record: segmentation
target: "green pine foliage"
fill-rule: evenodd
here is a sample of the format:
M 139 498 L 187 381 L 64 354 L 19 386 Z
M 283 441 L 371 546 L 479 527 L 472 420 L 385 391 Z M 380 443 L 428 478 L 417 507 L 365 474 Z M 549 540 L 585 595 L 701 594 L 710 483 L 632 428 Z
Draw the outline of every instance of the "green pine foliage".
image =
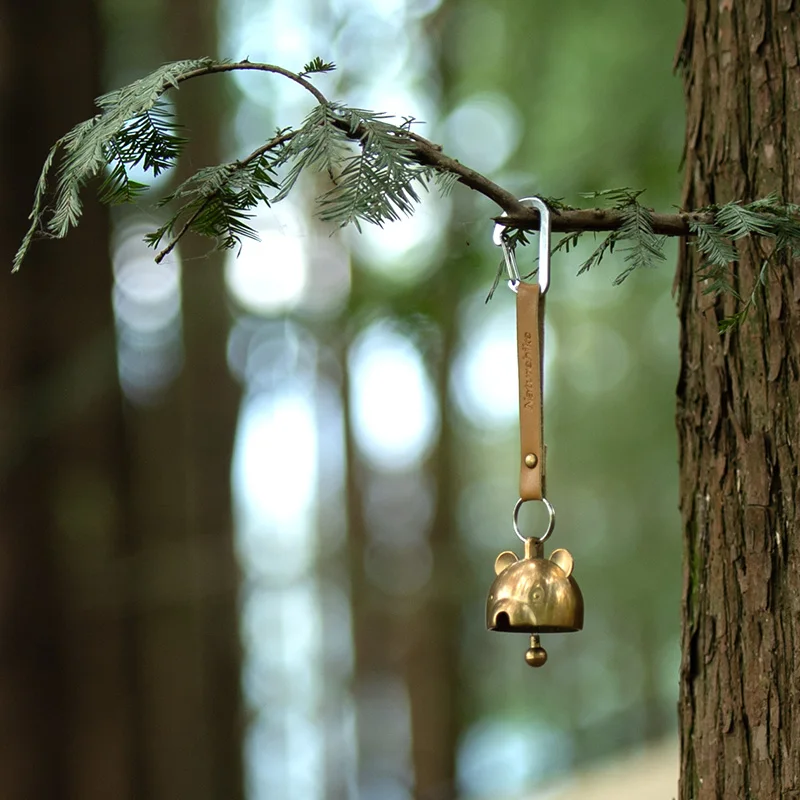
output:
M 285 128 L 243 159 L 202 168 L 156 205 L 172 212 L 146 239 L 162 260 L 189 231 L 213 238 L 220 249 L 236 248 L 246 238 L 258 238 L 251 223 L 258 205 L 275 203 L 287 197 L 307 172 L 324 173 L 329 183 L 317 199 L 318 216 L 339 226 L 367 223 L 380 225 L 412 213 L 422 191 L 435 182 L 446 193 L 466 174 L 487 180 L 446 157 L 431 160 L 430 153 L 441 149 L 412 132 L 413 118 L 403 118 L 398 125 L 388 115 L 328 101 L 308 78 L 335 69 L 335 65 L 315 57 L 298 73 L 264 63 L 215 61 L 206 58 L 166 64 L 140 80 L 97 98 L 98 115 L 82 122 L 57 141 L 48 153 L 36 186 L 30 224 L 13 262 L 16 272 L 36 237 L 62 238 L 78 223 L 82 213 L 81 191 L 90 180 L 100 177 L 98 195 L 107 204 L 135 202 L 149 187 L 130 176 L 134 166 L 155 177 L 174 166 L 185 144 L 163 94 L 190 78 L 236 69 L 265 71 L 285 77 L 310 92 L 316 103 L 298 128 Z M 694 243 L 705 259 L 699 274 L 709 292 L 730 294 L 742 304 L 739 312 L 720 323 L 724 331 L 742 322 L 754 305 L 772 264 L 777 257 L 800 258 L 800 206 L 784 203 L 772 195 L 748 204 L 733 202 L 704 209 L 689 222 Z M 654 267 L 664 260 L 664 237 L 655 234 L 652 212 L 639 202 L 642 191 L 622 187 L 584 195 L 618 212 L 622 225 L 606 234 L 578 271 L 592 269 L 617 248 L 624 256 L 625 269 L 614 280 L 618 285 L 637 269 Z M 755 235 L 775 242 L 752 291 L 744 300 L 734 284 L 734 269 L 740 240 Z M 583 233 L 578 231 L 563 237 L 553 250 L 573 248 Z M 510 246 L 526 245 L 525 230 L 508 232 Z M 547 201 L 554 211 L 574 209 L 551 197 Z M 500 267 L 492 292 L 503 275 Z
M 107 202 L 123 202 L 132 200 L 144 190 L 144 186 L 129 179 L 127 167 L 142 162 L 156 174 L 175 160 L 180 152 L 182 141 L 171 132 L 169 116 L 166 106 L 157 107 L 164 92 L 178 85 L 179 81 L 188 74 L 211 63 L 208 58 L 175 62 L 162 66 L 149 75 L 123 88 L 108 93 L 95 100 L 101 113 L 80 123 L 54 144 L 47 156 L 36 188 L 30 226 L 14 259 L 14 270 L 18 270 L 36 235 L 62 238 L 78 223 L 82 213 L 80 193 L 87 181 L 109 169 L 109 174 L 100 187 L 100 197 Z M 52 208 L 45 208 L 51 170 L 58 153 L 61 157 Z
M 603 238 L 599 244 L 585 261 L 580 266 L 577 274 L 579 275 L 599 265 L 607 253 L 609 254 L 613 253 L 615 244 L 619 236 L 618 232 L 614 231 Z
M 304 65 L 302 70 L 299 74 L 300 77 L 305 77 L 314 74 L 330 72 L 336 69 L 336 65 L 332 62 L 325 62 L 319 57 L 314 57 L 311 61 Z
M 284 157 L 285 162 L 291 163 L 291 167 L 283 180 L 280 190 L 275 197 L 275 202 L 282 200 L 290 193 L 302 173 L 308 171 L 325 172 L 331 180 L 335 180 L 335 169 L 349 153 L 349 142 L 346 130 L 340 126 L 339 109 L 332 104 L 324 103 L 316 105 L 307 116 L 300 128 L 286 145 Z
M 344 226 L 353 224 L 360 230 L 360 221 L 379 225 L 398 220 L 404 215 L 411 215 L 420 199 L 416 186 L 426 187 L 433 174 L 432 170 L 422 166 L 415 160 L 413 142 L 406 135 L 410 122 L 400 127 L 388 122 L 388 115 L 367 110 L 334 106 L 335 112 L 347 127 L 348 138 L 357 138 L 360 147 L 358 153 L 346 156 L 337 166 L 339 171 L 332 175 L 333 186 L 318 199 L 319 218 Z
M 720 321 L 720 332 L 728 331 L 742 323 L 756 304 L 761 288 L 765 285 L 770 266 L 781 257 L 800 258 L 800 205 L 783 203 L 777 195 L 772 194 L 748 204 L 737 201 L 698 210 L 707 214 L 708 219 L 691 219 L 688 224 L 693 236 L 691 241 L 703 256 L 703 265 L 698 272 L 698 278 L 705 282 L 704 293 L 731 295 L 741 304 L 738 312 Z M 666 259 L 663 250 L 666 237 L 656 235 L 653 230 L 651 211 L 640 204 L 638 199 L 644 191 L 621 188 L 588 193 L 584 197 L 606 202 L 610 207 L 621 212 L 623 223 L 621 227 L 605 235 L 592 253 L 579 267 L 578 275 L 596 266 L 618 246 L 625 254 L 626 269 L 615 278 L 614 283 L 619 284 L 636 269 L 654 267 Z M 737 242 L 753 235 L 773 240 L 774 244 L 750 293 L 744 298 L 734 285 L 734 266 L 738 258 Z M 552 251 L 574 247 L 583 232 L 566 235 Z
M 423 189 L 439 174 L 415 160 L 410 117 L 395 125 L 388 115 L 319 100 L 298 129 L 287 128 L 241 161 L 203 168 L 157 205 L 173 205 L 173 214 L 145 239 L 152 247 L 166 246 L 156 255 L 159 261 L 189 232 L 214 238 L 221 249 L 234 248 L 245 238 L 258 238 L 250 222 L 258 205 L 281 201 L 291 192 L 304 172 L 324 172 L 331 186 L 317 199 L 319 217 L 338 225 L 383 224 L 412 213 Z M 194 74 L 236 68 L 232 64 L 204 59 L 168 64 L 146 77 L 96 100 L 101 113 L 77 125 L 53 146 L 46 160 L 36 189 L 30 227 L 14 259 L 14 270 L 18 269 L 36 236 L 63 237 L 79 221 L 82 211 L 80 192 L 90 178 L 102 176 L 98 197 L 107 204 L 129 203 L 141 197 L 149 185 L 131 179 L 130 168 L 137 165 L 156 176 L 174 165 L 185 145 L 162 94 Z M 297 75 L 270 65 L 254 65 L 243 61 L 240 68 L 259 67 L 285 75 L 307 87 L 306 75 L 331 71 L 335 66 L 316 57 Z M 58 179 L 51 199 L 50 174 L 56 155 L 61 155 Z
M 697 237 L 695 241 L 697 247 L 704 255 L 710 265 L 724 267 L 736 260 L 737 254 L 733 244 L 717 224 L 698 221 L 690 221 L 690 228 Z
M 783 203 L 775 193 L 748 204 L 743 204 L 737 201 L 705 209 L 713 215 L 713 222 L 690 222 L 690 228 L 695 235 L 695 245 L 705 258 L 705 263 L 699 272 L 699 278 L 706 283 L 704 292 L 708 294 L 728 294 L 740 302 L 740 309 L 734 314 L 721 320 L 719 326 L 721 332 L 729 331 L 743 322 L 756 303 L 761 289 L 765 285 L 770 266 L 782 257 L 800 258 L 800 223 L 797 218 L 800 206 Z M 764 261 L 757 280 L 745 299 L 734 285 L 734 266 L 739 257 L 736 242 L 754 235 L 774 240 L 773 250 Z
M 170 168 L 179 157 L 186 140 L 175 134 L 175 123 L 169 107 L 159 100 L 155 105 L 126 123 L 122 131 L 104 146 L 103 154 L 108 168 L 108 173 L 99 190 L 99 196 L 102 202 L 110 204 L 130 203 L 149 187 L 131 179 L 128 172 L 130 167 L 141 165 L 146 172 L 151 171 L 155 177 Z
M 644 190 L 632 190 L 625 187 L 582 194 L 586 198 L 600 200 L 610 205 L 610 207 L 621 212 L 622 224 L 620 228 L 606 235 L 587 260 L 582 263 L 578 271 L 581 274 L 600 264 L 605 255 L 611 253 L 620 242 L 625 243 L 618 249 L 625 254 L 624 260 L 627 266 L 614 280 L 615 285 L 622 283 L 635 269 L 650 268 L 665 260 L 664 249 L 665 237 L 655 235 L 653 228 L 651 211 L 639 203 L 638 199 Z
M 626 254 L 624 259 L 628 266 L 615 280 L 615 284 L 619 284 L 635 269 L 656 267 L 658 263 L 666 260 L 663 250 L 665 237 L 656 236 L 653 229 L 651 212 L 636 201 L 636 196 L 632 196 L 630 200 L 624 203 L 621 207 L 623 222 L 616 241 L 625 241 L 626 245 L 622 249 Z
M 220 249 L 230 249 L 239 245 L 243 238 L 258 238 L 249 223 L 256 207 L 262 203 L 269 205 L 266 189 L 279 187 L 274 178 L 274 156 L 264 153 L 246 162 L 237 161 L 201 169 L 158 203 L 160 207 L 177 202 L 179 209 L 162 225 L 144 238 L 151 247 L 158 247 L 167 236 L 173 242 L 157 255 L 158 262 L 173 249 L 175 241 L 188 230 L 216 239 Z
M 359 230 L 361 221 L 381 225 L 385 222 L 398 220 L 402 214 L 410 215 L 419 199 L 414 183 L 426 185 L 433 172 L 421 166 L 414 158 L 413 142 L 405 135 L 408 125 L 399 126 L 392 124 L 388 115 L 331 103 L 322 103 L 315 107 L 286 147 L 284 160 L 291 165 L 273 201 L 284 199 L 294 187 L 301 174 L 310 171 L 326 173 L 332 186 L 317 199 L 319 218 L 343 226 L 354 224 Z M 358 143 L 358 151 L 353 150 L 353 142 Z

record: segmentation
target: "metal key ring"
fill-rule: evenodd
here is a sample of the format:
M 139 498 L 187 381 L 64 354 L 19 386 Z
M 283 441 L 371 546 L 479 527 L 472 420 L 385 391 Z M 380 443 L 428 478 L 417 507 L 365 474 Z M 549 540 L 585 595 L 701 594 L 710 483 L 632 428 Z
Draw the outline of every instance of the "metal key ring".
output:
M 541 501 L 547 508 L 549 515 L 548 525 L 544 535 L 538 538 L 534 537 L 524 537 L 520 530 L 518 516 L 523 503 L 529 502 L 520 498 L 515 504 L 512 517 L 514 531 L 518 538 L 524 543 L 530 538 L 534 539 L 535 543 L 542 544 L 547 540 L 552 533 L 555 525 L 555 511 L 553 506 L 544 496 Z
M 536 208 L 540 212 L 539 265 L 538 280 L 541 296 L 545 295 L 549 286 L 550 233 L 551 229 L 550 211 L 546 204 L 538 197 L 521 198 L 520 202 Z M 493 231 L 493 243 L 502 248 L 507 272 L 509 276 L 508 284 L 510 289 L 516 292 L 521 279 L 515 256 L 514 247 L 509 244 L 505 226 L 497 221 Z M 507 216 L 505 211 L 500 216 Z

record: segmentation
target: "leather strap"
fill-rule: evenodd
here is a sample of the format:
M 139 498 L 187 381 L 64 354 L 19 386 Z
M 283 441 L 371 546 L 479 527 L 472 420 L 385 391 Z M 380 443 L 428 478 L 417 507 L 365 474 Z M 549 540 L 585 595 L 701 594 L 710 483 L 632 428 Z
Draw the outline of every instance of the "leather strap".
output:
M 545 451 L 543 442 L 542 381 L 544 298 L 540 293 L 539 285 L 519 282 L 517 286 L 517 332 L 520 410 L 519 414 L 521 451 L 520 464 L 520 499 L 525 500 L 542 500 L 545 489 Z

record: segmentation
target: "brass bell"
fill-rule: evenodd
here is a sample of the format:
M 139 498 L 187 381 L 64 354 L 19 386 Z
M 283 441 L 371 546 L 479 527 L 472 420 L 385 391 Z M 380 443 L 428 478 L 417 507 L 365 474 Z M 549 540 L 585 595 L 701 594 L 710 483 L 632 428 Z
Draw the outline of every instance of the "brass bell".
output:
M 539 642 L 539 634 L 546 633 L 579 631 L 583 628 L 584 604 L 580 588 L 572 575 L 574 560 L 566 549 L 556 549 L 547 560 L 543 555 L 543 540 L 528 537 L 525 541 L 525 556 L 521 560 L 511 551 L 503 551 L 495 561 L 496 577 L 490 589 L 487 603 L 486 620 L 488 630 L 531 633 L 531 645 L 525 657 L 528 664 L 537 668 L 545 663 L 547 655 Z

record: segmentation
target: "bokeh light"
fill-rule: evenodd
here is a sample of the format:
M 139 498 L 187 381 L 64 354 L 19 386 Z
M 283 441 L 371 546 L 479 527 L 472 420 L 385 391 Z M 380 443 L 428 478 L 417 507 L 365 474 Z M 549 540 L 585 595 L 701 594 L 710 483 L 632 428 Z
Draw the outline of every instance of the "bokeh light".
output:
M 385 469 L 400 470 L 422 459 L 432 444 L 438 423 L 438 415 L 431 385 L 423 366 L 421 356 L 410 341 L 399 333 L 389 324 L 381 322 L 368 327 L 358 338 L 352 348 L 350 357 L 352 381 L 353 420 L 356 439 L 361 451 L 375 465 Z

